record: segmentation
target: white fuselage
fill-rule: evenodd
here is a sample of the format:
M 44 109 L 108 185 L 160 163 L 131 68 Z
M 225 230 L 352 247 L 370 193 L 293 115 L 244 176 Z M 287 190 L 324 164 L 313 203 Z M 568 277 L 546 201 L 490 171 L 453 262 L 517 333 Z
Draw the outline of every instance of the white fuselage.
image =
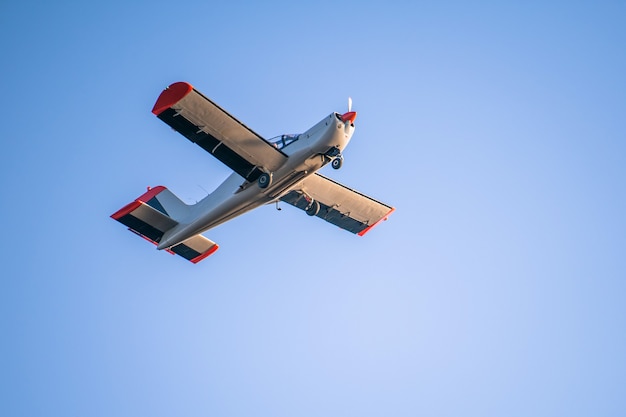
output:
M 350 120 L 342 121 L 340 115 L 333 113 L 299 136 L 297 140 L 281 149 L 288 157 L 283 165 L 275 171 L 270 173 L 272 180 L 268 188 L 261 188 L 254 182 L 244 181 L 242 177 L 236 173 L 231 174 L 215 191 L 196 204 L 190 207 L 189 213 L 184 219 L 180 219 L 179 224 L 166 232 L 158 245 L 158 249 L 166 249 L 235 217 L 260 206 L 275 201 L 299 185 L 300 181 L 318 170 L 333 159 L 327 154 L 335 147 L 337 153 L 343 152 L 354 132 L 354 126 Z

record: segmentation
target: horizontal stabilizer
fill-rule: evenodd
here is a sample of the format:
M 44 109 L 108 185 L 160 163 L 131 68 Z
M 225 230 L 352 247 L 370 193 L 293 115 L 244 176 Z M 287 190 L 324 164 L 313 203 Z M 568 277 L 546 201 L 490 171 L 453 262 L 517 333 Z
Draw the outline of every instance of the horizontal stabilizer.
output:
M 166 188 L 161 186 L 150 189 L 144 194 L 115 213 L 110 217 L 127 226 L 129 230 L 156 245 L 158 244 L 166 232 L 180 223 L 174 219 L 185 215 L 188 207 Z M 218 249 L 218 245 L 214 242 L 201 235 L 197 235 L 168 249 L 168 253 L 177 254 L 190 261 L 196 263 L 212 254 Z
M 197 263 L 214 253 L 219 247 L 216 243 L 201 235 L 195 235 L 195 236 L 171 248 L 170 250 L 175 253 L 194 263 Z

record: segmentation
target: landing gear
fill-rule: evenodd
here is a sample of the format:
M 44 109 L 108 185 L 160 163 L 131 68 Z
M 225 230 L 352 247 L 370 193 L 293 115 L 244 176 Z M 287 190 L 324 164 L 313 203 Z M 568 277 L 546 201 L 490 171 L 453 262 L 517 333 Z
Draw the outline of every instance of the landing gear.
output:
M 310 216 L 314 216 L 318 214 L 320 210 L 320 205 L 318 201 L 312 200 L 309 204 L 305 209 L 306 214 Z
M 336 147 L 333 147 L 327 151 L 326 154 L 328 156 L 333 157 L 340 156 L 341 151 L 340 150 L 340 149 Z
M 264 189 L 268 187 L 271 183 L 272 182 L 272 178 L 270 174 L 266 173 L 262 173 L 257 179 L 258 185 L 261 189 Z
M 341 150 L 337 147 L 332 147 L 324 154 L 331 159 L 331 166 L 335 169 L 340 169 L 343 163 L 343 157 L 341 153 Z

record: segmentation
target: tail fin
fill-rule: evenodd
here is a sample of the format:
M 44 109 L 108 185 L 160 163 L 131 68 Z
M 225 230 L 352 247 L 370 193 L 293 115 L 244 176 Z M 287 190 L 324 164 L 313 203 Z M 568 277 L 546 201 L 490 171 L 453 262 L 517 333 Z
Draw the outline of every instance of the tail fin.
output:
M 166 188 L 162 186 L 149 188 L 147 192 L 115 213 L 111 217 L 129 228 L 133 232 L 156 245 L 167 231 L 174 227 L 186 216 L 190 207 L 183 202 Z M 196 263 L 215 252 L 218 248 L 217 244 L 201 235 L 197 235 L 169 249 L 168 252 L 179 255 L 192 262 Z

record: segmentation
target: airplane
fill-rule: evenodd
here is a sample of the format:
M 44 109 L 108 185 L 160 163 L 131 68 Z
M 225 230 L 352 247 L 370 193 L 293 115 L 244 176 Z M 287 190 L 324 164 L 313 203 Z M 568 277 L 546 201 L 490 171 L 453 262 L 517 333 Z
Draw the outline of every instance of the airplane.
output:
M 234 171 L 228 178 L 211 193 L 195 204 L 187 205 L 164 186 L 151 187 L 142 195 L 110 216 L 125 226 L 131 231 L 169 253 L 179 255 L 195 264 L 214 253 L 220 246 L 201 234 L 208 230 L 260 206 L 275 203 L 278 210 L 280 201 L 301 209 L 309 216 L 315 216 L 350 232 L 362 236 L 388 217 L 396 209 L 317 173 L 319 169 L 330 163 L 335 170 L 343 166 L 343 152 L 354 132 L 357 113 L 351 109 L 351 98 L 346 113 L 332 113 L 303 133 L 296 135 L 281 135 L 267 140 L 260 136 L 186 82 L 176 82 L 165 88 L 159 96 L 152 110 L 153 114 L 189 140 L 202 148 Z

